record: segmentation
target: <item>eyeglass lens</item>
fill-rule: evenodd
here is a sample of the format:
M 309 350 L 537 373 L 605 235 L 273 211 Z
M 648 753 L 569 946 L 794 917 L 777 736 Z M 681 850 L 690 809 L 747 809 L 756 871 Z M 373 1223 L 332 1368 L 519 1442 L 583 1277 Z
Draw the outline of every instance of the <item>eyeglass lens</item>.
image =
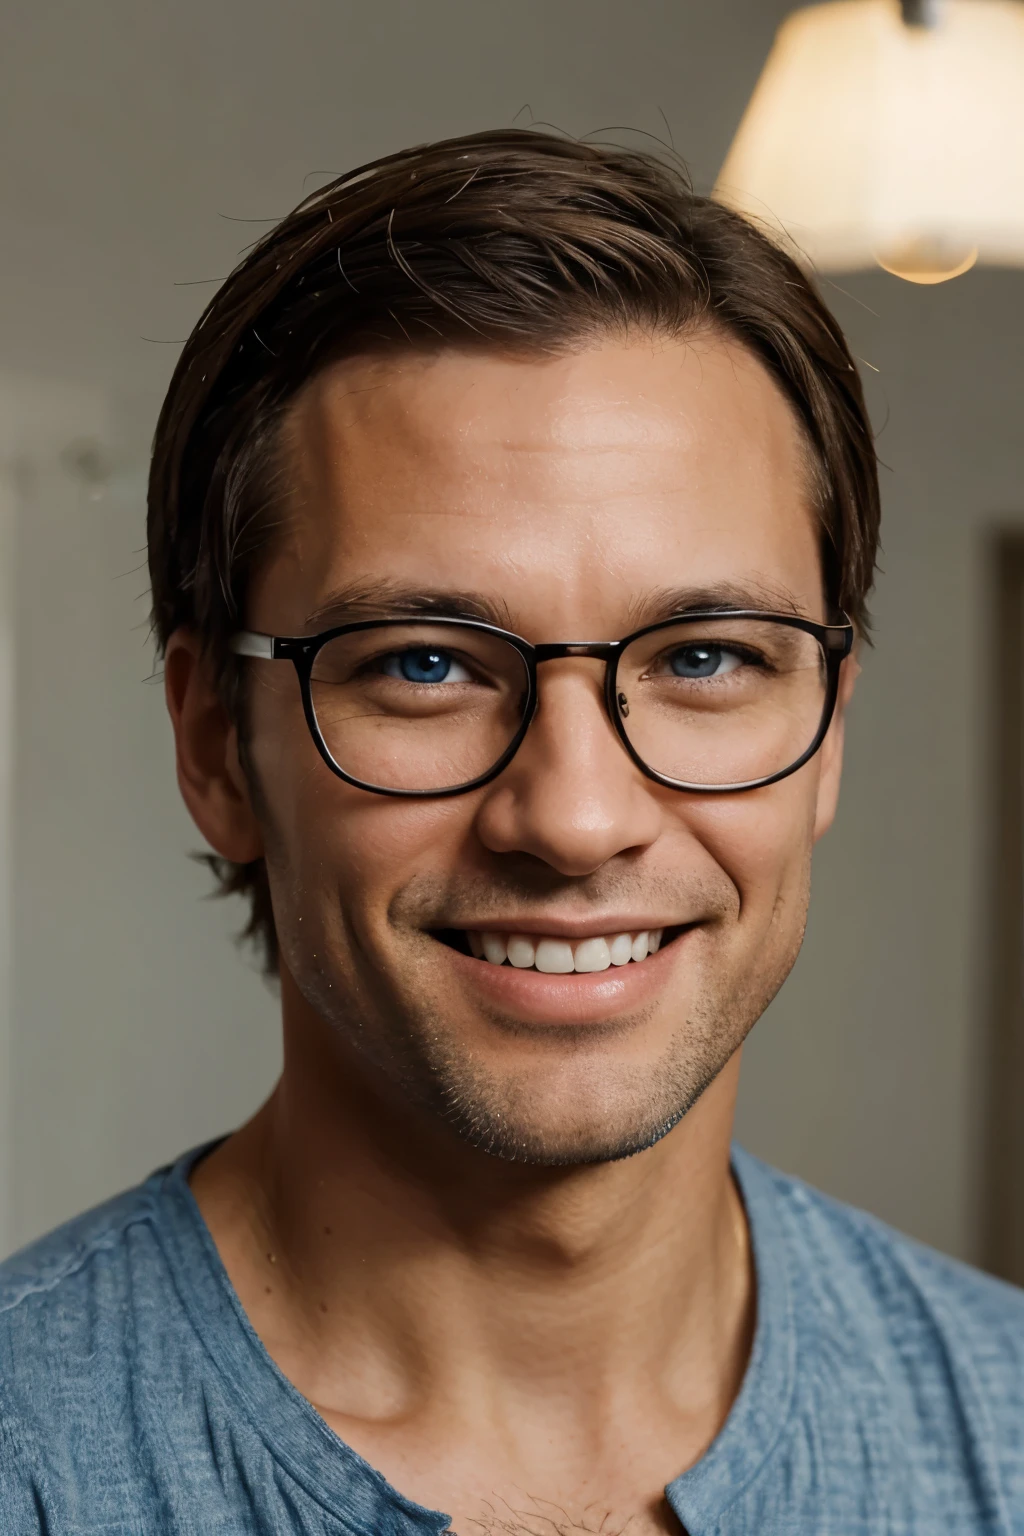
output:
M 822 648 L 812 634 L 774 621 L 727 618 L 682 623 L 642 635 L 627 647 L 619 662 L 615 694 L 625 730 L 637 755 L 656 773 L 685 784 L 710 787 L 751 782 L 782 772 L 802 758 L 818 732 L 827 699 L 827 669 Z
M 310 683 L 313 711 L 327 750 L 339 768 L 362 783 L 390 790 L 429 792 L 455 788 L 481 778 L 503 757 L 522 725 L 529 689 L 527 665 L 515 647 L 484 630 L 414 623 L 366 629 L 335 637 L 320 649 L 313 664 Z M 768 778 L 798 762 L 817 734 L 827 699 L 827 671 L 821 646 L 811 634 L 777 622 L 726 617 L 683 622 L 639 636 L 621 653 L 615 699 L 625 733 L 640 759 L 657 773 L 681 783 L 711 787 Z
M 521 725 L 529 689 L 528 667 L 518 651 L 500 638 L 471 628 L 414 624 L 351 632 L 330 640 L 318 652 L 311 672 L 311 696 L 316 720 L 328 752 L 341 769 L 363 783 L 394 790 L 438 791 L 469 783 L 485 774 L 506 752 Z

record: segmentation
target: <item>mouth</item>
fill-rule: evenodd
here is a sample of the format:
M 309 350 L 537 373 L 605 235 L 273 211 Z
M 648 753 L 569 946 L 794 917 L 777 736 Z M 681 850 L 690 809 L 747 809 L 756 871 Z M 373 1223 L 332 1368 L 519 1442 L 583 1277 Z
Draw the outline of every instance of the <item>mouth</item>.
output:
M 447 947 L 486 965 L 552 975 L 591 974 L 641 965 L 690 930 L 693 924 L 618 931 L 575 939 L 535 932 L 529 934 L 511 930 L 446 929 L 433 931 L 432 936 Z

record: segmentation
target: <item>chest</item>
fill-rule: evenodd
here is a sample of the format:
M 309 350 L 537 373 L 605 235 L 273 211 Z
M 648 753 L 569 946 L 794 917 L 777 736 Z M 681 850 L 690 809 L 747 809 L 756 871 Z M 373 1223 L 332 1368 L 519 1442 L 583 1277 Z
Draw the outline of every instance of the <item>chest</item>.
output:
M 572 1508 L 553 1500 L 516 1491 L 509 1495 L 496 1494 L 479 1504 L 452 1511 L 451 1536 L 574 1536 L 577 1532 L 591 1536 L 686 1536 L 684 1529 L 663 1496 L 648 1501 L 639 1509 L 617 1510 L 597 1501 L 585 1507 Z

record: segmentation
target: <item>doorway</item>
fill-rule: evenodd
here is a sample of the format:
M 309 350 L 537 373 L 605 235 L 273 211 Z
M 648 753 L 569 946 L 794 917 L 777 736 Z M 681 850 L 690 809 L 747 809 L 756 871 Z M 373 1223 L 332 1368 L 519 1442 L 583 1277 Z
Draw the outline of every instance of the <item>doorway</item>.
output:
M 988 636 L 995 665 L 993 723 L 993 793 L 990 800 L 991 896 L 991 1023 L 985 1147 L 985 1224 L 982 1259 L 988 1270 L 1012 1282 L 1024 1286 L 1024 532 L 1018 530 L 999 533 L 994 540 L 992 582 L 993 603 Z

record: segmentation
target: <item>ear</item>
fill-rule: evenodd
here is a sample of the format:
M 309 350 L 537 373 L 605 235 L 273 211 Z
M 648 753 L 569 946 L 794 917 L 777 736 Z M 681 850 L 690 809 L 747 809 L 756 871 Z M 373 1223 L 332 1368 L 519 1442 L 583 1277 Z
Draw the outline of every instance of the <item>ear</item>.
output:
M 820 750 L 821 763 L 819 777 L 813 836 L 815 842 L 831 828 L 837 809 L 842 770 L 846 711 L 861 669 L 855 650 L 842 663 L 836 707 L 828 732 Z
M 175 737 L 177 777 L 181 794 L 199 831 L 218 854 L 236 863 L 247 863 L 263 855 L 262 837 L 240 761 L 237 732 L 214 685 L 212 672 L 194 632 L 180 627 L 167 642 L 164 665 L 165 695 Z

